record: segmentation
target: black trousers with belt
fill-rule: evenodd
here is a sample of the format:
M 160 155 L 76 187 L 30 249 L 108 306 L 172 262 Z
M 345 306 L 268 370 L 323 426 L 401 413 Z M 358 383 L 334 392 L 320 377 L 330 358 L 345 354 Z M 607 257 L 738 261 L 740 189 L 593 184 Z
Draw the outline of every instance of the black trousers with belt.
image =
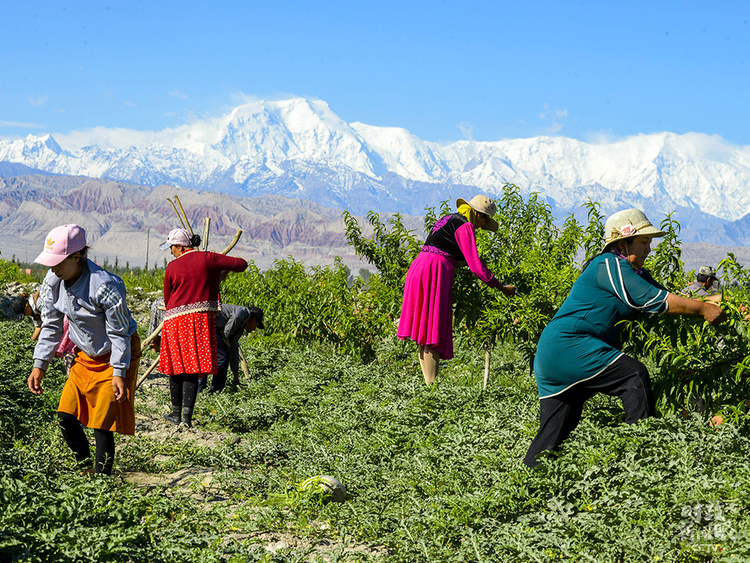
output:
M 556 450 L 579 423 L 584 403 L 598 393 L 620 397 L 625 411 L 625 422 L 631 424 L 655 414 L 655 402 L 647 369 L 642 363 L 624 354 L 594 378 L 576 384 L 558 395 L 540 399 L 540 428 L 527 453 L 524 462 L 531 469 L 540 463 L 538 455 Z

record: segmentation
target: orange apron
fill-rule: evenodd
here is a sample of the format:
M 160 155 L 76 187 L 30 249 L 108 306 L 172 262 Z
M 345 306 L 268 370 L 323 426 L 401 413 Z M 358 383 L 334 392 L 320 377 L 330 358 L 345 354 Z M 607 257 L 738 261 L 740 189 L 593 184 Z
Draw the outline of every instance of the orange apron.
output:
M 133 435 L 135 430 L 134 397 L 141 352 L 140 339 L 136 331 L 131 338 L 131 360 L 125 376 L 126 399 L 119 403 L 115 399 L 112 385 L 113 369 L 109 363 L 110 353 L 93 358 L 78 349 L 74 362 L 61 395 L 58 411 L 72 414 L 84 425 L 90 428 L 113 431 L 123 434 Z

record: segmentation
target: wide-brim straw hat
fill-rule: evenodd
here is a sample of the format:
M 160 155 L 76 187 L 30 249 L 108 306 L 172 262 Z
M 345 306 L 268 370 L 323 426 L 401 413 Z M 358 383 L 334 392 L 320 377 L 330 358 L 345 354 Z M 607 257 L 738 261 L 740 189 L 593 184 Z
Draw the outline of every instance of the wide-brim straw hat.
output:
M 489 231 L 496 232 L 499 226 L 498 222 L 493 219 L 493 216 L 497 213 L 497 208 L 494 202 L 486 196 L 482 195 L 475 196 L 468 202 L 462 198 L 457 199 L 456 204 L 457 208 L 466 203 L 476 211 L 487 215 L 490 219 L 489 224 L 484 228 Z
M 605 224 L 605 234 L 604 247 L 605 249 L 616 241 L 637 236 L 663 237 L 666 233 L 654 227 L 642 211 L 632 208 L 615 213 L 608 218 Z

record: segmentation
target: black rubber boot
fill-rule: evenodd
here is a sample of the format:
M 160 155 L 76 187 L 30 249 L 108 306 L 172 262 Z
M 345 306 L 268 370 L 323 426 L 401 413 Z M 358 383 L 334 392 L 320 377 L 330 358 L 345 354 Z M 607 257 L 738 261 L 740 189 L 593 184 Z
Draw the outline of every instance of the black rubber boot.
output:
M 171 423 L 176 425 L 180 423 L 182 406 L 172 404 L 172 412 L 163 416 L 164 419 Z
M 193 407 L 182 407 L 182 424 L 186 425 L 188 428 L 192 427 L 192 423 Z
M 164 415 L 164 419 L 171 423 L 176 425 L 180 424 L 181 416 L 181 411 L 183 403 L 183 388 L 184 376 L 180 374 L 177 374 L 170 377 L 169 381 L 170 385 L 170 395 L 172 406 L 172 411 L 170 414 Z

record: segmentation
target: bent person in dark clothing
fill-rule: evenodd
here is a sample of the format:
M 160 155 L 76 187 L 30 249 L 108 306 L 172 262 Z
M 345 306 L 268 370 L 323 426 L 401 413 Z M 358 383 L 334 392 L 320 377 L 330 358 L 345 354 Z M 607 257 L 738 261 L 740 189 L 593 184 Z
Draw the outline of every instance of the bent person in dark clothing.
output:
M 218 364 L 217 375 L 212 378 L 210 393 L 219 392 L 225 389 L 228 369 L 232 370 L 235 386 L 239 381 L 238 377 L 239 355 L 239 340 L 245 333 L 249 334 L 257 328 L 264 329 L 263 317 L 264 313 L 260 308 L 240 306 L 222 303 L 220 312 L 215 316 L 217 342 Z M 199 383 L 199 392 L 207 387 L 206 378 Z

